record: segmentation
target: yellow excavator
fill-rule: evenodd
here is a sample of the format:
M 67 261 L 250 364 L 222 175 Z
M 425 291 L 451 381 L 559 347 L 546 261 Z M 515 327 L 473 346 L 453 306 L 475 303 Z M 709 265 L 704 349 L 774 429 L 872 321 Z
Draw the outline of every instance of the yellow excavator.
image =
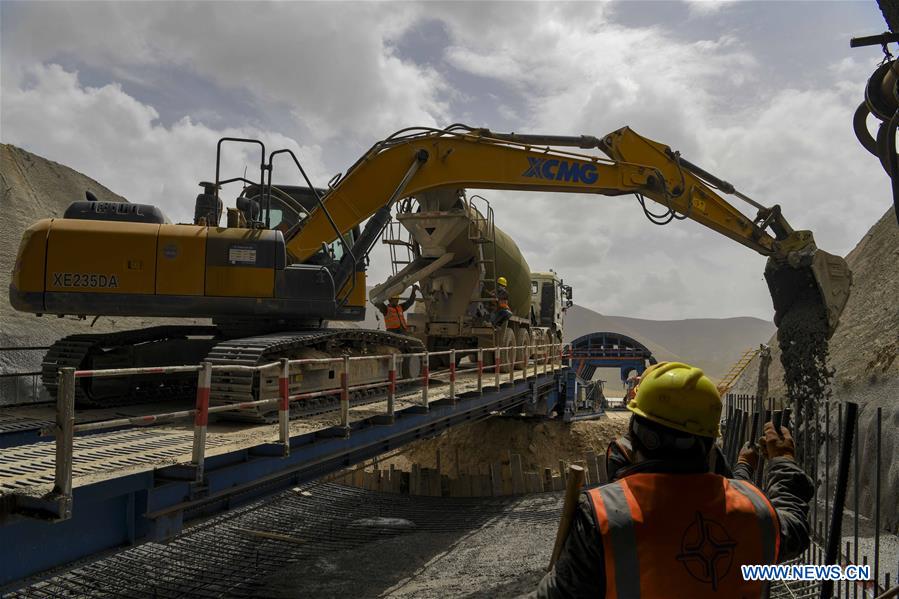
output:
M 186 317 L 212 318 L 213 326 L 167 326 L 112 333 L 73 335 L 57 341 L 44 358 L 44 385 L 55 393 L 57 367 L 96 368 L 182 364 L 208 360 L 215 364 L 255 365 L 290 358 L 410 352 L 422 346 L 414 338 L 378 331 L 324 328 L 325 321 L 359 321 L 364 319 L 368 254 L 391 217 L 391 209 L 398 200 L 438 188 L 470 188 L 622 195 L 635 194 L 647 216 L 659 224 L 689 218 L 769 258 L 765 273 L 774 303 L 776 323 L 799 302 L 832 332 L 850 292 L 851 275 L 844 260 L 817 249 L 811 232 L 791 229 L 777 205 L 766 208 L 660 143 L 642 137 L 626 126 L 603 137 L 505 134 L 455 124 L 447 129 L 406 128 L 375 144 L 345 174 L 334 177 L 325 189 L 314 188 L 293 151 L 279 150 L 269 154 L 258 140 L 223 138 L 217 146 L 215 182 L 202 183 L 192 224 L 171 224 L 158 209 L 150 205 L 75 201 L 62 218 L 41 220 L 27 229 L 21 242 L 10 287 L 10 302 L 17 310 L 39 314 Z M 173 397 L 191 388 L 191 379 L 172 378 L 80 379 L 76 398 L 83 405 L 143 400 L 155 396 Z M 212 393 L 219 401 L 236 402 L 277 396 L 277 376 L 216 369 Z M 224 144 L 258 144 L 261 156 L 259 181 L 219 178 Z M 333 389 L 340 370 L 336 364 L 291 371 L 291 388 Z M 306 185 L 272 185 L 274 158 L 290 158 Z M 233 208 L 225 210 L 219 194 L 223 185 L 236 182 L 245 184 Z M 300 414 L 329 409 L 336 399 L 326 397 L 296 408 Z M 386 375 L 368 365 L 365 371 L 350 372 L 354 382 L 363 383 Z M 757 210 L 755 216 L 746 216 L 721 196 L 732 195 Z M 405 376 L 414 376 L 419 365 L 408 359 L 403 366 Z M 645 202 L 647 198 L 663 206 L 664 213 L 652 213 Z M 246 419 L 266 419 L 267 414 L 244 412 Z M 566 149 L 600 150 L 605 156 Z M 219 226 L 225 212 L 228 226 Z

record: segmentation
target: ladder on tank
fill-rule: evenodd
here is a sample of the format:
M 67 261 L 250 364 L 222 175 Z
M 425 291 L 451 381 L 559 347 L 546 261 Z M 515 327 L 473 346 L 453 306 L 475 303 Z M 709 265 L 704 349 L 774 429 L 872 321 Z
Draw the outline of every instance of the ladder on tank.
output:
M 474 297 L 470 300 L 471 304 L 494 301 L 497 286 L 495 229 L 494 218 L 494 211 L 487 199 L 479 195 L 474 195 L 464 200 L 469 217 L 468 230 L 468 239 L 477 246 L 477 259 L 479 278 L 478 297 Z M 479 210 L 478 203 L 483 204 Z M 491 291 L 494 295 L 488 295 Z
M 731 368 L 729 372 L 721 379 L 717 385 L 717 389 L 721 395 L 725 394 L 733 385 L 745 369 L 758 354 L 760 350 L 757 348 L 746 351 Z
M 418 253 L 415 242 L 411 234 L 399 221 L 392 219 L 382 231 L 381 242 L 389 247 L 389 251 L 392 271 L 392 275 L 396 275 L 401 270 L 414 261 Z

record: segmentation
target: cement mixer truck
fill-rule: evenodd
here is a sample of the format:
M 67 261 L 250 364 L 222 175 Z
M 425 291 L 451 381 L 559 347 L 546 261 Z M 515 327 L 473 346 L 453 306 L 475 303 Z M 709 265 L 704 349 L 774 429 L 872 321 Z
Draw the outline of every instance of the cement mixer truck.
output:
M 554 271 L 533 273 L 515 242 L 494 223 L 494 212 L 486 199 L 477 195 L 468 198 L 463 189 L 441 188 L 413 196 L 397 204 L 395 219 L 385 230 L 381 241 L 390 247 L 394 275 L 371 290 L 370 299 L 376 305 L 417 283 L 422 291 L 422 298 L 407 316 L 410 333 L 421 340 L 430 351 L 456 349 L 459 360 L 471 353 L 463 351 L 477 348 L 538 346 L 532 351 L 486 352 L 483 357 L 485 365 L 493 365 L 498 357 L 503 371 L 531 356 L 546 353 L 545 344 L 561 342 L 565 309 L 571 305 L 572 291 Z M 496 285 L 499 277 L 506 277 L 512 318 L 496 328 L 491 320 L 496 304 Z M 445 357 L 434 366 L 445 366 L 449 357 Z

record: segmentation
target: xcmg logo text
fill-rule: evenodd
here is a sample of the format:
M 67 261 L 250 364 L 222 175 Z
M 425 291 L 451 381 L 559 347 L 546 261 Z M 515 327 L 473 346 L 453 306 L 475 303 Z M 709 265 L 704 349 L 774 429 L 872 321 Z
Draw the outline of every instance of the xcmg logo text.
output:
M 598 178 L 597 168 L 595 164 L 586 164 L 551 158 L 540 158 L 528 157 L 529 166 L 522 176 L 541 179 L 579 183 L 592 184 L 596 182 Z

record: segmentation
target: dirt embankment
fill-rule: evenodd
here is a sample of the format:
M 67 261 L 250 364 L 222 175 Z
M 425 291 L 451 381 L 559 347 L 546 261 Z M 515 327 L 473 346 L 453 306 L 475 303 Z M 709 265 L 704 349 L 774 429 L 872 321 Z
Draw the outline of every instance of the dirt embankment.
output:
M 569 462 L 583 459 L 590 450 L 602 457 L 610 441 L 625 432 L 630 412 L 613 412 L 604 418 L 567 424 L 557 421 L 540 421 L 505 418 L 491 418 L 484 421 L 454 428 L 434 439 L 415 443 L 401 455 L 389 461 L 406 470 L 414 463 L 426 468 L 436 468 L 439 449 L 442 471 L 453 472 L 459 459 L 459 470 L 477 472 L 481 466 L 503 459 L 509 453 L 521 455 L 523 469 L 536 470 L 551 466 L 556 470 L 560 459 Z

